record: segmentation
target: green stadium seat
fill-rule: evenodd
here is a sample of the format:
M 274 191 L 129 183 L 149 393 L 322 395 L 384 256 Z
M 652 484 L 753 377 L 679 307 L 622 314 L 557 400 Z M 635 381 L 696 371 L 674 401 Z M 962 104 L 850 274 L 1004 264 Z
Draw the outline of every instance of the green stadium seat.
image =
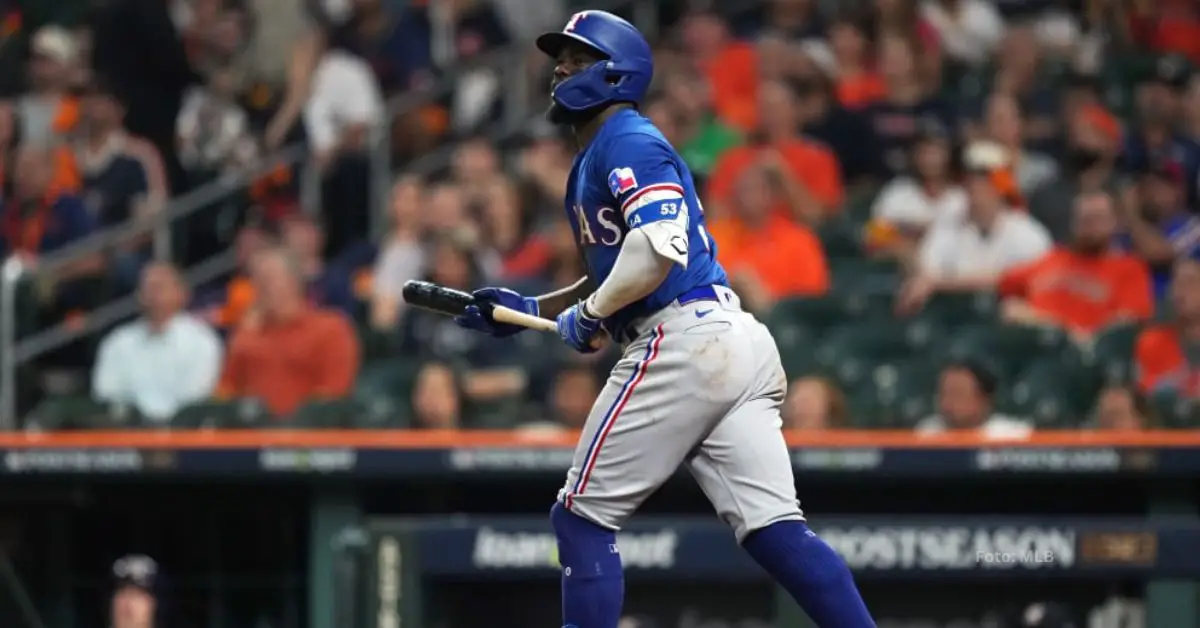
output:
M 855 224 L 847 219 L 833 219 L 825 222 L 815 231 L 821 242 L 824 253 L 827 258 L 854 258 L 861 257 L 865 254 L 861 235 L 861 225 Z
M 809 328 L 793 324 L 786 324 L 780 327 L 772 329 L 785 371 L 790 380 L 801 376 L 813 374 L 819 370 L 819 366 L 815 358 L 815 349 L 819 335 Z
M 878 195 L 878 189 L 866 189 L 860 190 L 852 191 L 848 197 L 844 206 L 843 217 L 851 223 L 859 226 L 864 225 L 870 220 L 871 216 L 872 207 Z
M 978 360 L 997 370 L 997 374 L 1002 380 L 1010 378 L 1040 357 L 1050 357 L 1065 361 L 1076 351 L 1070 341 L 1061 330 L 1028 326 L 994 324 L 990 325 L 974 325 L 961 328 L 940 348 L 941 358 L 945 361 L 967 358 Z
M 902 274 L 898 263 L 892 260 L 883 259 L 837 258 L 829 258 L 833 285 L 837 291 L 855 294 L 881 294 L 894 295 L 902 281 Z
M 285 423 L 286 426 L 301 429 L 343 429 L 353 426 L 363 412 L 363 407 L 358 400 L 353 398 L 310 400 L 297 409 Z
M 521 397 L 505 397 L 499 399 L 482 401 L 478 400 L 470 402 L 470 406 L 464 414 L 463 427 L 470 429 L 480 429 L 491 430 L 510 429 L 516 427 L 522 420 L 523 403 Z
M 861 358 L 874 362 L 907 358 L 926 347 L 930 339 L 927 329 L 922 326 L 914 326 L 910 321 L 894 320 L 864 321 L 836 328 L 825 334 L 816 347 L 816 360 L 820 365 L 831 366 L 838 360 L 846 358 Z
M 1060 428 L 1077 425 L 1086 410 L 1079 408 L 1071 395 L 1074 373 L 1070 367 L 1051 359 L 1044 359 L 1031 364 L 1017 375 L 1010 385 L 998 395 L 997 409 L 1017 417 L 1032 420 L 1038 428 Z
M 990 323 L 996 319 L 998 307 L 998 298 L 993 292 L 982 292 L 978 293 L 939 293 L 932 296 L 917 317 L 941 328 Z
M 933 412 L 937 377 L 937 366 L 920 358 L 897 361 L 880 362 L 874 365 L 868 381 L 864 383 L 860 390 L 852 391 L 853 396 L 869 399 L 877 414 L 872 417 L 856 417 L 859 427 L 877 427 L 893 429 L 910 429 L 920 420 Z
M 1157 391 L 1151 395 L 1149 400 L 1155 418 L 1163 428 L 1172 429 L 1195 429 L 1200 428 L 1200 403 L 1179 395 L 1175 390 Z
M 170 422 L 171 428 L 182 429 L 254 429 L 261 428 L 269 423 L 269 414 L 263 404 L 253 399 L 240 399 L 227 401 L 211 400 L 189 405 L 179 410 Z
M 85 396 L 62 396 L 47 398 L 35 406 L 27 415 L 24 426 L 26 430 L 37 431 L 88 429 L 127 429 L 141 427 L 142 422 L 135 409 L 123 404 L 113 404 L 101 402 Z
M 380 331 L 368 325 L 358 325 L 357 329 L 362 355 L 362 360 L 364 364 L 393 358 L 397 353 L 398 336 L 394 331 Z
M 411 396 L 414 383 L 421 366 L 420 360 L 406 358 L 393 358 L 363 365 L 357 381 L 354 396 L 363 412 L 353 421 L 354 426 L 364 428 L 398 428 L 410 426 L 412 410 Z
M 803 329 L 809 332 L 817 332 L 846 322 L 847 315 L 842 298 L 835 294 L 817 298 L 803 297 L 783 299 L 776 303 L 764 318 L 764 322 L 774 333 L 786 335 L 789 328 L 797 330 Z M 798 334 L 807 332 L 794 331 Z
M 1132 374 L 1132 357 L 1135 343 L 1142 326 L 1131 324 L 1109 327 L 1098 334 L 1086 358 L 1086 365 L 1094 369 L 1097 379 L 1102 383 L 1122 383 L 1130 381 Z

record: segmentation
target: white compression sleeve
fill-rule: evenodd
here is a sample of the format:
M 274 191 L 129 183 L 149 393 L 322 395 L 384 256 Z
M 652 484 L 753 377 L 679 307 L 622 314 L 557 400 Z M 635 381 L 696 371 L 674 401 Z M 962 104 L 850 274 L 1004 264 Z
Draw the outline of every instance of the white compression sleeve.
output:
M 675 262 L 658 253 L 647 235 L 640 229 L 633 229 L 627 234 L 608 277 L 586 301 L 586 308 L 592 314 L 602 318 L 610 316 L 624 307 L 650 294 L 665 280 Z

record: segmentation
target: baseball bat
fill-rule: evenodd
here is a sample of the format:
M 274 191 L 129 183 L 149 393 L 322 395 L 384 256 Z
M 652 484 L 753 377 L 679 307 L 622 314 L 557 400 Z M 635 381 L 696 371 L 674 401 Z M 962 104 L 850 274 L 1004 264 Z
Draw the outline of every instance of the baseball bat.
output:
M 438 285 L 430 282 L 410 280 L 405 283 L 402 289 L 402 296 L 407 303 L 417 307 L 452 316 L 460 315 L 467 306 L 476 304 L 474 297 L 468 293 Z M 498 305 L 492 305 L 492 316 L 495 321 L 541 331 L 557 332 L 556 322 Z

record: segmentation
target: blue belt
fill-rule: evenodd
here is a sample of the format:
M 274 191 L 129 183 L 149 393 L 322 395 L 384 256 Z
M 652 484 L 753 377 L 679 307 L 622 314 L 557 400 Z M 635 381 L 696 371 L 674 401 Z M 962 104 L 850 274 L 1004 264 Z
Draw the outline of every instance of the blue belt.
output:
M 704 301 L 713 301 L 720 302 L 720 298 L 713 285 L 707 285 L 694 288 L 684 292 L 675 299 L 676 303 L 681 306 Z M 633 325 L 627 325 L 624 329 L 623 337 L 625 342 L 632 342 L 641 336 L 640 330 L 636 329 Z

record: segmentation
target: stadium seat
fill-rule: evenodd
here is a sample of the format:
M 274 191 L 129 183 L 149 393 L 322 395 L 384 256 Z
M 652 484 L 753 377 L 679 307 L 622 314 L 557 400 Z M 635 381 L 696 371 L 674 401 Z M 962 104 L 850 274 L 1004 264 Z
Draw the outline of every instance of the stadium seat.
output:
M 226 401 L 212 400 L 186 406 L 176 413 L 171 422 L 171 427 L 179 429 L 253 429 L 260 428 L 268 424 L 269 414 L 263 405 L 253 398 Z
M 871 189 L 869 190 L 859 190 L 850 194 L 845 203 L 843 215 L 850 223 L 861 226 L 866 224 L 870 220 L 871 216 L 872 207 L 877 196 L 877 190 Z
M 1051 359 L 1043 359 L 1031 364 L 1018 373 L 1009 386 L 998 395 L 997 409 L 1008 414 L 1033 420 L 1038 428 L 1061 428 L 1077 425 L 1086 410 L 1077 406 L 1070 393 L 1073 374 L 1070 368 L 1061 362 Z
M 34 407 L 26 417 L 25 429 L 32 431 L 68 430 L 79 429 L 127 429 L 141 426 L 141 419 L 135 409 L 123 404 L 111 404 L 98 401 L 85 396 L 62 396 L 47 398 Z
M 795 324 L 785 324 L 772 329 L 785 371 L 789 379 L 812 374 L 819 370 L 819 366 L 815 358 L 815 349 L 819 336 L 810 328 Z
M 997 375 L 1003 379 L 1011 378 L 1040 356 L 1048 356 L 1063 360 L 1074 352 L 1072 344 L 1061 330 L 1028 326 L 995 324 L 991 325 L 981 324 L 961 328 L 940 349 L 940 357 L 944 361 L 968 358 L 980 361 L 997 370 Z
M 420 368 L 420 361 L 403 358 L 394 358 L 364 365 L 357 380 L 354 396 L 363 411 L 354 422 L 358 427 L 404 427 L 411 424 L 411 395 L 416 375 Z
M 1086 352 L 1085 365 L 1091 367 L 1100 383 L 1116 382 L 1121 383 L 1129 381 L 1131 376 L 1133 348 L 1142 327 L 1134 324 L 1126 324 L 1108 328 L 1098 334 L 1090 351 Z
M 998 306 L 998 300 L 994 292 L 982 292 L 980 293 L 939 293 L 932 296 L 917 317 L 939 327 L 955 328 L 968 325 L 988 323 L 995 320 Z
M 822 330 L 847 322 L 843 299 L 835 294 L 822 297 L 800 297 L 779 300 L 764 317 L 764 323 L 776 334 L 788 335 L 788 328 L 797 330 L 801 329 L 808 330 L 808 333 L 818 333 Z M 794 333 L 806 333 L 800 331 Z
M 826 258 L 856 258 L 864 255 L 863 244 L 861 236 L 861 226 L 845 218 L 826 221 L 815 231 L 821 242 Z
M 302 405 L 285 424 L 298 429 L 343 429 L 353 426 L 363 412 L 363 407 L 356 398 L 346 398 L 342 399 L 331 399 L 311 400 Z
M 1170 429 L 1195 429 L 1200 427 L 1200 405 L 1196 401 L 1181 396 L 1174 390 L 1157 391 L 1151 395 L 1149 400 L 1155 418 L 1162 427 Z
M 919 357 L 905 360 L 879 362 L 875 364 L 869 373 L 869 379 L 863 383 L 859 390 L 851 391 L 854 397 L 868 398 L 876 413 L 873 417 L 856 417 L 856 424 L 860 427 L 872 427 L 892 429 L 910 429 L 920 420 L 933 412 L 937 373 L 937 366 Z
M 472 401 L 468 410 L 464 414 L 463 427 L 470 429 L 508 429 L 513 428 L 521 422 L 521 412 L 523 408 L 522 399 L 518 396 L 488 400 Z
M 931 338 L 926 327 L 899 320 L 882 320 L 878 321 L 865 321 L 832 329 L 820 339 L 815 351 L 817 362 L 823 366 L 830 367 L 840 360 L 851 358 L 863 359 L 874 362 L 909 358 L 915 352 L 925 348 Z
M 391 358 L 396 355 L 397 334 L 394 332 L 377 330 L 369 325 L 358 325 L 357 329 L 362 355 L 362 362 L 366 364 Z
M 838 258 L 829 259 L 833 283 L 841 291 L 862 295 L 894 294 L 901 284 L 902 276 L 899 265 L 895 261 L 883 259 Z

